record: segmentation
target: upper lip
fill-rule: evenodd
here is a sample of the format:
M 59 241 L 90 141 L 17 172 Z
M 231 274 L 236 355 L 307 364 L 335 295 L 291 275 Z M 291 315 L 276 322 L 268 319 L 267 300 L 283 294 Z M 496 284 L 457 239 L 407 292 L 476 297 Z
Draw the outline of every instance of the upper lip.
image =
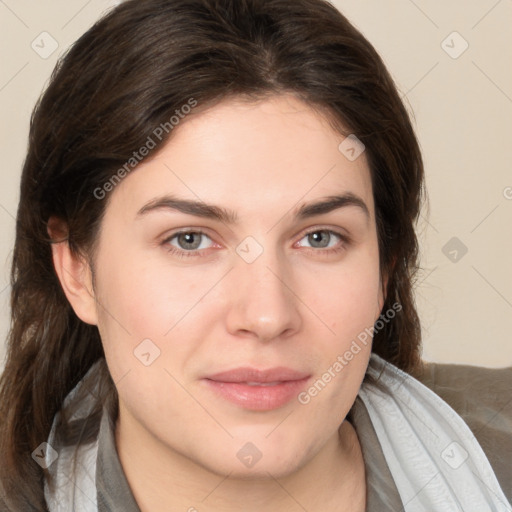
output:
M 258 383 L 281 382 L 302 380 L 309 377 L 310 374 L 285 367 L 278 367 L 260 370 L 255 368 L 247 367 L 241 367 L 206 376 L 207 379 L 219 382 L 234 383 L 240 383 L 249 382 Z

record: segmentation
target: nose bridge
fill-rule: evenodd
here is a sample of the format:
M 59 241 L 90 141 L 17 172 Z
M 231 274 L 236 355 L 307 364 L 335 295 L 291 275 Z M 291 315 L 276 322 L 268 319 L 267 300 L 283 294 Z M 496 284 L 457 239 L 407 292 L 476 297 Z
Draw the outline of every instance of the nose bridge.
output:
M 246 284 L 248 295 L 251 295 L 254 300 L 266 299 L 266 303 L 275 302 L 285 302 L 289 299 L 285 282 L 286 269 L 278 259 L 274 257 L 267 257 L 262 255 L 255 261 L 251 263 L 241 263 L 239 266 L 239 279 Z
M 242 332 L 246 334 L 250 333 L 262 340 L 270 340 L 288 332 L 298 329 L 301 322 L 296 299 L 291 289 L 291 283 L 293 276 L 291 270 L 276 249 L 268 247 L 260 249 L 259 255 L 254 252 L 257 248 L 251 245 L 252 241 L 248 241 L 246 246 L 243 241 L 237 249 L 238 255 L 234 270 L 231 277 L 233 285 L 230 312 L 228 316 L 228 328 L 233 334 Z M 252 251 L 251 259 L 245 256 Z M 240 248 L 248 251 L 240 253 Z

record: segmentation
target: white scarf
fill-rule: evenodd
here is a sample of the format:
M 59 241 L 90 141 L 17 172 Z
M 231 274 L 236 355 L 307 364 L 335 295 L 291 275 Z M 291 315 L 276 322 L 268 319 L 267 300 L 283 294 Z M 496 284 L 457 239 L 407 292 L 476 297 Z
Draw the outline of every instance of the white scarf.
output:
M 512 506 L 505 497 L 487 457 L 466 423 L 446 402 L 419 381 L 372 353 L 367 371 L 378 380 L 376 384 L 363 382 L 359 394 L 366 407 L 406 512 L 512 512 Z M 50 512 L 97 512 L 95 477 L 98 442 L 92 443 L 79 449 L 55 447 L 52 443 L 55 438 L 56 416 L 48 441 L 59 453 L 58 458 L 50 464 L 48 459 L 49 470 L 56 479 L 56 491 L 51 492 L 45 484 L 45 495 Z M 92 401 L 84 401 L 75 417 L 86 418 L 93 405 Z M 71 403 L 79 388 L 80 384 L 67 396 L 64 405 Z M 76 472 L 72 471 L 76 462 Z

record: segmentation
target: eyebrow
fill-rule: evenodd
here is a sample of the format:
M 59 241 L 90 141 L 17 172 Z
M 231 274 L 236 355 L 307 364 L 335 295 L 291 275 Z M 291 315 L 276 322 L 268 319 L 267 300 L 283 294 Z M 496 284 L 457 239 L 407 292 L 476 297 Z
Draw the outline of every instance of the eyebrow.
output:
M 226 224 L 237 224 L 239 220 L 236 212 L 216 205 L 207 204 L 201 201 L 183 199 L 168 195 L 166 195 L 152 200 L 141 208 L 138 212 L 136 217 L 139 218 L 151 212 L 162 210 L 174 210 L 182 213 L 204 218 L 216 220 Z M 351 206 L 356 207 L 362 211 L 369 220 L 370 214 L 369 209 L 363 199 L 352 193 L 348 192 L 341 195 L 333 195 L 311 203 L 302 205 L 296 212 L 294 216 L 297 220 L 301 220 L 320 215 L 325 214 L 338 209 Z

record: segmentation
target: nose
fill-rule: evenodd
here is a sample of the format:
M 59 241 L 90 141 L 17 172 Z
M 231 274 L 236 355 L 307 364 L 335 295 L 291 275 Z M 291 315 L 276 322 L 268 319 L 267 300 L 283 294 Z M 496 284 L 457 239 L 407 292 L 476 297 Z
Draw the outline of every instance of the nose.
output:
M 292 269 L 279 260 L 278 256 L 271 254 L 271 250 L 266 250 L 254 262 L 248 263 L 241 259 L 236 262 L 235 269 L 230 273 L 229 306 L 226 323 L 228 331 L 235 336 L 252 338 L 262 341 L 271 341 L 281 337 L 288 337 L 299 330 L 302 324 L 302 319 L 298 307 L 300 302 L 293 289 L 293 282 Z

